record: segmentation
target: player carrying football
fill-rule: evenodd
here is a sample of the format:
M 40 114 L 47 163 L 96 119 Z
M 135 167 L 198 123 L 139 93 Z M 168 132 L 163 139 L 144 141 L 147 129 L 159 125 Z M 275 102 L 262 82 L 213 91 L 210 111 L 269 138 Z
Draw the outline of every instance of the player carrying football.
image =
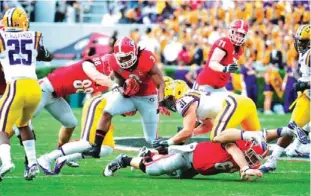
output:
M 6 30 L 0 32 L 0 60 L 4 73 L 7 84 L 6 90 L 0 101 L 1 112 L 0 113 L 0 158 L 2 162 L 0 170 L 0 182 L 3 176 L 15 167 L 11 159 L 11 153 L 8 136 L 12 130 L 14 124 L 20 129 L 22 141 L 28 160 L 25 176 L 25 180 L 32 180 L 35 176 L 39 174 L 39 168 L 36 159 L 36 153 L 34 135 L 28 125 L 29 120 L 31 119 L 41 99 L 41 91 L 40 86 L 37 80 L 36 69 L 36 61 L 51 61 L 50 53 L 43 47 L 42 34 L 39 32 L 29 31 L 29 21 L 26 12 L 21 8 L 12 8 L 7 10 L 3 18 L 3 24 Z
M 101 145 L 109 129 L 111 122 L 113 116 L 137 110 L 141 115 L 141 117 L 145 140 L 150 143 L 156 139 L 157 135 L 157 127 L 159 118 L 158 113 L 169 115 L 169 111 L 164 107 L 164 89 L 165 85 L 161 71 L 159 69 L 155 63 L 156 61 L 154 55 L 148 50 L 138 48 L 132 39 L 125 37 L 124 38 L 118 39 L 114 46 L 114 52 L 112 55 L 108 55 L 107 60 L 108 65 L 112 69 L 118 84 L 114 90 L 107 95 L 107 104 L 99 121 L 96 133 L 95 144 L 90 151 L 89 154 L 97 158 L 99 157 Z
M 311 31 L 310 25 L 303 25 L 298 28 L 295 37 L 295 47 L 299 55 L 300 73 L 301 71 L 302 75 L 298 80 L 294 87 L 298 93 L 298 97 L 294 103 L 295 107 L 292 114 L 289 126 L 280 128 L 277 129 L 294 129 L 300 127 L 307 131 L 310 131 L 310 99 L 311 95 L 310 86 L 311 68 L 310 57 L 310 29 Z M 277 145 L 272 154 L 269 158 L 267 162 L 263 165 L 261 169 L 263 172 L 267 172 L 275 170 L 277 166 L 277 160 L 281 155 L 285 149 L 292 141 L 293 137 L 289 136 L 284 136 L 278 140 Z M 294 148 L 298 148 L 299 142 Z
M 239 20 L 235 20 L 230 24 L 229 31 L 229 37 L 224 37 L 219 39 L 213 44 L 209 53 L 208 59 L 206 65 L 203 69 L 199 74 L 195 84 L 194 83 L 193 89 L 206 92 L 222 91 L 226 91 L 225 85 L 227 84 L 230 78 L 230 73 L 234 73 L 238 68 L 237 61 L 243 52 L 242 45 L 244 43 L 249 27 L 247 23 L 240 19 Z

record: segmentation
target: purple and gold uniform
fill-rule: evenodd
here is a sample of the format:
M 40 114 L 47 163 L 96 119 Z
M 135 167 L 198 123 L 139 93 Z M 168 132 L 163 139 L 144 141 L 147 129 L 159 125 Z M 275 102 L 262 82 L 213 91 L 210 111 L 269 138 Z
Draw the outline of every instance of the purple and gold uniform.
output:
M 258 91 L 256 79 L 256 69 L 254 67 L 250 68 L 246 67 L 243 66 L 241 69 L 241 73 L 243 76 L 245 85 L 246 85 L 247 96 L 253 100 L 255 102 L 253 103 L 257 103 L 257 95 Z

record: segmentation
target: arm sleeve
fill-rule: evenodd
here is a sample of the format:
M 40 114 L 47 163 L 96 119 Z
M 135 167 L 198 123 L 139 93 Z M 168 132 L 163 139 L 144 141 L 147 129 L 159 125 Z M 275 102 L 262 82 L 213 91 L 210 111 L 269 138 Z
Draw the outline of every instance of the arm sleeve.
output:
M 97 70 L 95 65 L 89 61 L 84 61 L 82 65 L 83 70 L 88 77 L 89 77 L 98 84 L 102 86 L 112 87 L 114 83 L 109 77 L 104 74 L 103 74 Z

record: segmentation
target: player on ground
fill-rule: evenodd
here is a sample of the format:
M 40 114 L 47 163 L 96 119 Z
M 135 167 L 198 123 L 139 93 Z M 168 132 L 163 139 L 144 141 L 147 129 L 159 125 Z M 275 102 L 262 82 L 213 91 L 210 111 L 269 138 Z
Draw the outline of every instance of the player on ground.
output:
M 301 25 L 297 31 L 295 37 L 295 47 L 299 55 L 300 73 L 301 71 L 302 75 L 298 80 L 298 81 L 295 85 L 295 89 L 299 93 L 298 97 L 294 103 L 295 105 L 294 111 L 292 113 L 291 119 L 290 121 L 296 123 L 291 126 L 279 128 L 280 129 L 291 129 L 297 126 L 302 128 L 306 130 L 310 130 L 310 99 L 311 95 L 310 84 L 311 71 L 310 48 L 310 39 L 311 35 L 310 33 L 311 29 L 310 25 Z M 289 136 L 284 136 L 278 140 L 277 145 L 272 154 L 269 158 L 267 162 L 263 165 L 261 169 L 263 172 L 267 172 L 275 170 L 277 166 L 277 160 L 281 155 L 285 149 L 291 142 L 293 137 Z M 296 147 L 297 149 L 299 144 L 298 142 Z
M 79 159 L 88 157 L 83 155 L 83 152 L 91 148 L 91 145 L 94 144 L 95 137 L 97 125 L 100 117 L 105 107 L 106 103 L 105 95 L 97 96 L 90 99 L 84 104 L 81 122 L 81 135 L 80 140 L 67 143 L 55 150 L 40 157 L 38 161 L 45 174 L 50 175 L 59 174 L 61 170 L 65 163 Z M 102 157 L 109 154 L 113 151 L 114 146 L 113 131 L 114 129 L 112 125 L 111 125 L 107 134 L 102 144 L 101 150 L 99 156 Z M 50 167 L 50 166 L 55 159 L 56 161 L 53 172 Z
M 114 52 L 112 55 L 108 55 L 107 62 L 112 70 L 119 86 L 116 87 L 114 91 L 110 92 L 107 96 L 107 104 L 99 121 L 96 133 L 95 144 L 90 151 L 89 154 L 97 158 L 99 157 L 101 145 L 109 129 L 111 122 L 113 116 L 137 110 L 141 115 L 141 117 L 145 140 L 150 143 L 156 139 L 157 135 L 157 127 L 159 118 L 158 113 L 169 115 L 169 111 L 164 107 L 164 89 L 165 85 L 161 71 L 159 69 L 155 63 L 155 57 L 150 51 L 138 48 L 132 39 L 125 37 L 124 38 L 118 39 L 114 46 Z
M 150 151 L 146 153 L 144 157 L 131 157 L 121 154 L 107 165 L 103 173 L 106 176 L 110 176 L 120 168 L 124 168 L 128 166 L 132 166 L 141 170 L 147 174 L 153 176 L 157 176 L 165 174 L 172 176 L 172 175 L 181 178 L 191 178 L 198 174 L 205 175 L 214 175 L 220 173 L 232 173 L 240 170 L 241 180 L 250 180 L 254 178 L 262 177 L 262 173 L 257 169 L 260 165 L 260 161 L 265 157 L 268 151 L 263 151 L 259 145 L 254 145 L 250 142 L 241 140 L 235 143 L 232 143 L 224 148 L 221 144 L 209 142 L 194 143 L 182 146 L 170 146 L 168 149 L 168 155 L 157 155 L 151 156 Z
M 242 135 L 244 140 L 254 140 L 260 144 L 265 150 L 266 146 L 264 135 L 261 131 L 260 123 L 258 118 L 256 106 L 250 98 L 228 92 L 218 92 L 208 93 L 192 90 L 185 92 L 187 86 L 184 81 L 175 80 L 166 84 L 165 99 L 167 106 L 176 111 L 177 110 L 183 117 L 183 128 L 174 136 L 167 140 L 160 139 L 153 141 L 153 147 L 156 148 L 166 147 L 170 145 L 178 144 L 182 143 L 191 137 L 195 131 L 196 122 L 199 121 L 203 124 L 196 129 L 200 128 L 205 129 L 205 132 L 212 130 L 210 137 L 211 141 L 219 134 L 224 131 L 231 128 L 235 128 L 240 125 L 241 125 L 245 133 L 249 131 L 257 131 L 250 138 L 247 133 Z M 211 122 L 211 121 L 213 121 L 213 126 Z
M 37 80 L 36 71 L 36 61 L 50 61 L 51 59 L 49 52 L 43 47 L 42 35 L 40 32 L 28 31 L 29 23 L 28 17 L 25 11 L 21 8 L 12 8 L 7 10 L 3 18 L 3 24 L 5 28 L 5 31 L 0 32 L 0 60 L 4 73 L 7 84 L 6 90 L 0 101 L 1 112 L 0 115 L 0 157 L 2 164 L 0 171 L 0 180 L 2 180 L 3 176 L 15 167 L 11 159 L 10 145 L 8 136 L 12 130 L 14 124 L 21 130 L 21 136 L 28 161 L 25 176 L 25 180 L 32 180 L 35 176 L 39 174 L 39 168 L 37 164 L 34 135 L 28 125 L 28 122 L 32 117 L 41 99 L 41 91 L 40 86 Z
M 244 43 L 249 28 L 248 24 L 244 21 L 239 19 L 234 21 L 230 24 L 229 31 L 229 37 L 224 37 L 219 39 L 213 44 L 209 53 L 208 59 L 205 66 L 198 76 L 195 84 L 193 85 L 193 89 L 206 92 L 223 91 L 227 91 L 225 87 L 230 78 L 230 73 L 233 73 L 238 70 L 238 66 L 236 63 L 239 58 L 243 53 L 242 44 Z

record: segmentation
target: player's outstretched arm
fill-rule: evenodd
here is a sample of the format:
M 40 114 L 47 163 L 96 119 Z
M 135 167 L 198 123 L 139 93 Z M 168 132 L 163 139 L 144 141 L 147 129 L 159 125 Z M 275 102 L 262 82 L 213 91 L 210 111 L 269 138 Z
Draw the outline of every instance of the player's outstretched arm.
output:
M 161 71 L 158 67 L 157 65 L 154 65 L 151 70 L 149 74 L 150 74 L 152 79 L 158 90 L 158 99 L 159 105 L 158 112 L 165 115 L 170 116 L 170 112 L 165 106 L 164 99 L 164 95 L 165 83 L 163 79 L 163 75 Z
M 250 169 L 248 164 L 243 153 L 238 147 L 236 144 L 232 143 L 229 143 L 225 145 L 225 147 L 226 151 L 230 154 L 239 167 L 241 171 L 240 172 L 241 176 L 241 180 L 247 180 L 249 181 L 253 179 L 251 178 L 257 178 L 262 177 L 263 173 L 259 171 L 261 170 L 254 169 Z
M 114 83 L 108 76 L 102 73 L 96 69 L 96 65 L 89 61 L 86 61 L 82 63 L 83 72 L 84 71 L 86 75 L 98 84 L 102 86 L 105 86 L 109 88 L 113 88 L 112 87 Z
M 183 129 L 180 131 L 174 136 L 168 140 L 168 142 L 170 145 L 179 144 L 190 138 L 192 135 L 196 125 L 196 110 L 198 106 L 198 104 L 197 102 L 193 102 L 189 107 L 187 111 L 184 116 L 183 121 Z
M 222 66 L 224 65 L 220 64 L 221 60 L 225 57 L 226 53 L 224 50 L 217 47 L 213 52 L 209 65 L 212 70 L 219 72 L 230 73 L 234 73 L 237 69 L 238 71 L 238 65 L 235 63 L 233 63 L 227 66 Z

